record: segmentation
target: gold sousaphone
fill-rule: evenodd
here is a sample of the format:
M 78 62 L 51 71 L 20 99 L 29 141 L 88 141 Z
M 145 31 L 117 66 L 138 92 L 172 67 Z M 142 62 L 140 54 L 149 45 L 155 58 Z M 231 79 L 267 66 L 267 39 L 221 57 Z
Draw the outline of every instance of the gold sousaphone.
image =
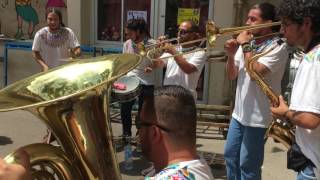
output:
M 61 147 L 60 148 L 47 144 L 33 144 L 22 147 L 30 156 L 32 179 L 87 180 L 116 180 L 121 179 L 121 176 L 112 143 L 112 134 L 110 125 L 109 108 L 109 98 L 111 83 L 138 65 L 141 60 L 140 56 L 132 54 L 123 54 L 119 55 L 110 55 L 98 57 L 94 59 L 89 59 L 81 60 L 40 73 L 15 83 L 5 88 L 0 91 L 0 112 L 22 109 L 29 111 L 45 123 L 53 133 Z M 10 163 L 19 163 L 19 154 L 15 152 L 6 157 L 5 160 Z

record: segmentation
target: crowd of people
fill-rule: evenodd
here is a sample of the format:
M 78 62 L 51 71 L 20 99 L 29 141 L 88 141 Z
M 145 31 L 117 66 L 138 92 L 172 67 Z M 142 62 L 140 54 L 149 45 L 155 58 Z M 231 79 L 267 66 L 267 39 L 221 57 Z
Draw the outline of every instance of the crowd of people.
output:
M 281 38 L 273 33 L 280 30 L 275 27 L 266 27 L 254 30 L 246 30 L 242 32 L 235 38 L 227 40 L 224 47 L 227 55 L 226 71 L 230 80 L 237 80 L 235 102 L 224 151 L 228 180 L 257 180 L 262 179 L 261 175 L 264 155 L 265 134 L 271 122 L 272 117 L 289 121 L 295 125 L 295 139 L 288 152 L 288 168 L 296 171 L 298 180 L 320 179 L 320 99 L 318 93 L 320 86 L 320 0 L 282 0 L 278 9 L 270 3 L 260 3 L 251 7 L 248 13 L 246 24 L 250 26 L 260 24 L 281 21 Z M 192 51 L 198 48 L 198 44 L 184 44 L 176 46 L 169 44 L 162 38 L 151 40 L 145 20 L 139 19 L 129 20 L 126 26 L 126 33 L 129 38 L 124 44 L 122 53 L 140 53 L 142 44 L 146 46 L 158 42 L 164 50 L 164 54 L 158 56 L 153 60 L 144 57 L 140 65 L 126 75 L 137 77 L 141 83 L 142 89 L 138 99 L 138 114 L 136 120 L 142 151 L 149 161 L 153 163 L 155 174 L 144 179 L 188 179 L 209 180 L 214 179 L 210 168 L 205 161 L 197 156 L 196 141 L 196 127 L 197 121 L 196 106 L 196 85 L 206 60 L 204 49 L 184 55 L 180 52 Z M 76 38 L 71 29 L 63 27 L 60 12 L 52 11 L 47 14 L 48 27 L 43 28 L 36 33 L 33 49 L 35 59 L 41 66 L 43 71 L 58 65 L 59 59 L 67 57 L 66 52 L 71 49 L 73 56 L 80 56 L 81 52 Z M 249 71 L 246 67 L 247 61 L 255 55 L 270 50 L 267 54 L 259 58 L 253 65 L 253 70 L 261 75 L 277 95 L 281 93 L 281 80 L 287 64 L 289 46 L 299 47 L 304 53 L 297 72 L 292 90 L 291 101 L 289 106 L 281 95 L 279 97 L 280 105 L 271 104 L 259 85 L 253 80 Z M 28 162 L 25 160 L 24 166 L 8 164 L 0 160 L 0 179 L 13 180 L 30 178 L 28 174 Z M 199 27 L 191 21 L 184 21 L 179 26 L 178 38 L 180 43 L 194 40 L 199 38 Z M 135 100 L 121 103 L 121 117 L 123 125 L 123 137 L 131 137 L 131 111 Z M 165 68 L 163 86 L 155 88 L 155 75 L 153 70 L 157 68 Z

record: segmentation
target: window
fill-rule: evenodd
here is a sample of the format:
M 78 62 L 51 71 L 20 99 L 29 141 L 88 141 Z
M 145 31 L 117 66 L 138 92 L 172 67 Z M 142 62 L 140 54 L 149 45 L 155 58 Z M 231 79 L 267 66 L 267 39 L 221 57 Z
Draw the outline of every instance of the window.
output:
M 129 0 L 98 0 L 97 7 L 98 12 L 97 23 L 97 40 L 104 41 L 123 42 L 121 41 L 125 40 L 124 28 L 127 21 L 132 18 L 144 18 L 147 22 L 150 28 L 151 0 L 133 0 L 135 1 Z
M 205 26 L 208 19 L 209 4 L 209 0 L 167 0 L 166 7 L 165 33 L 171 37 L 176 37 L 177 32 L 178 28 L 179 22 L 186 20 L 192 20 L 197 24 L 199 25 L 200 31 L 203 36 L 205 35 Z

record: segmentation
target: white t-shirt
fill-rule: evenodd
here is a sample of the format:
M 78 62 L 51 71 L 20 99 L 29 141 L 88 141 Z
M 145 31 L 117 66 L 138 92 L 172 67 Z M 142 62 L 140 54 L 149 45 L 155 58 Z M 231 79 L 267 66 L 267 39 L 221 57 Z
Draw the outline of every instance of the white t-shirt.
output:
M 186 161 L 171 165 L 165 168 L 153 177 L 145 177 L 145 180 L 167 180 L 172 179 L 187 180 L 191 179 L 200 180 L 213 180 L 214 178 L 210 169 L 206 162 L 203 160 L 193 160 L 191 161 Z
M 50 32 L 48 27 L 43 27 L 45 28 L 40 29 L 35 35 L 33 42 L 32 50 L 35 51 L 39 51 L 41 56 L 50 69 L 51 68 L 52 68 L 60 65 L 66 62 L 61 61 L 59 60 L 69 58 L 69 49 L 72 49 L 76 47 L 79 47 L 80 45 L 74 33 L 71 29 L 66 27 L 62 27 L 60 31 L 54 34 Z
M 291 99 L 290 110 L 298 111 L 309 112 L 320 114 L 320 93 L 319 95 L 320 87 L 320 45 L 319 45 L 305 55 L 300 65 L 294 82 Z M 316 167 L 315 172 L 317 176 L 317 179 L 320 179 L 320 126 L 313 130 L 309 129 L 302 128 L 297 125 L 296 132 L 296 141 L 304 155 L 308 158 L 314 163 Z
M 196 99 L 197 95 L 196 89 L 199 77 L 206 61 L 205 54 L 204 50 L 192 53 L 183 55 L 183 56 L 187 61 L 189 63 L 193 65 L 198 69 L 194 72 L 190 74 L 186 74 L 179 66 L 174 59 L 175 58 L 168 58 L 166 64 L 167 69 L 166 70 L 164 81 L 164 85 L 179 85 L 191 91 L 195 99 Z M 165 53 L 161 56 L 164 57 L 171 56 L 171 54 Z
M 238 73 L 238 77 L 236 90 L 235 105 L 232 115 L 232 117 L 239 121 L 243 125 L 252 127 L 256 127 L 267 128 L 271 120 L 271 116 L 269 99 L 267 97 L 262 91 L 255 81 L 251 79 L 245 68 L 244 55 L 241 46 L 240 46 L 234 57 L 236 66 L 239 68 Z M 281 90 L 281 80 L 283 76 L 285 69 L 286 63 L 288 56 L 287 46 L 284 42 L 280 45 L 277 45 L 277 39 L 272 39 L 274 40 L 264 42 L 259 48 L 264 52 L 273 47 L 278 46 L 276 48 L 266 55 L 258 59 L 258 62 L 268 67 L 270 73 L 266 74 L 264 77 L 268 85 L 270 85 L 275 92 L 275 93 L 280 94 Z
M 143 70 L 147 67 L 151 65 L 151 60 L 145 57 L 143 57 L 142 61 L 136 68 L 129 72 L 128 73 L 129 76 L 135 76 L 139 79 L 142 84 L 147 85 L 154 85 L 155 79 L 155 72 L 153 71 L 149 73 L 147 73 Z M 126 41 L 123 46 L 123 53 L 138 53 L 136 49 L 134 47 L 133 43 L 131 39 L 130 39 Z M 149 43 L 153 40 L 149 39 L 148 42 Z

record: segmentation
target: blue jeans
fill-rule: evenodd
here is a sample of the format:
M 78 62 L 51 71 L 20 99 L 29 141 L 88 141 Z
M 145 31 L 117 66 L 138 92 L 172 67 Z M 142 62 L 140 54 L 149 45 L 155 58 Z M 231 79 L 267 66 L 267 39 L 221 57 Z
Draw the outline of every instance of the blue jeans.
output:
M 228 180 L 261 180 L 261 167 L 263 163 L 264 155 L 264 136 L 267 128 L 261 128 L 245 126 L 239 123 L 236 119 L 232 118 L 229 126 L 226 144 L 225 143 L 224 157 L 226 161 L 227 174 Z
M 313 168 L 315 167 L 311 164 L 307 166 L 302 170 L 298 173 L 297 178 L 296 180 L 316 180 L 315 174 Z
M 120 110 L 121 119 L 123 127 L 123 135 L 127 136 L 131 136 L 132 134 L 131 130 L 132 124 L 132 119 L 131 114 L 132 108 L 136 100 L 134 100 L 130 101 L 121 103 Z M 136 121 L 138 121 L 139 117 L 143 102 L 144 97 L 147 95 L 152 95 L 154 90 L 154 86 L 152 85 L 140 85 L 142 86 L 141 91 L 138 98 L 138 114 L 136 118 Z

